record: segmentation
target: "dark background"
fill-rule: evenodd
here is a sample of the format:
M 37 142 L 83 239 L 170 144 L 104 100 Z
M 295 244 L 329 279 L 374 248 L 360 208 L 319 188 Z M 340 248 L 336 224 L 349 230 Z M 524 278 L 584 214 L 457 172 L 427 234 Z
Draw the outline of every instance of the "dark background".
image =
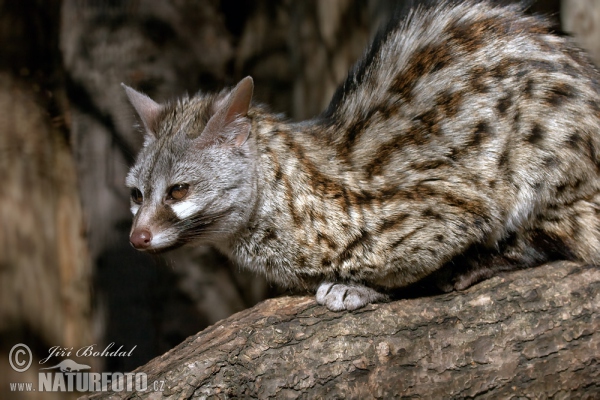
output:
M 25 381 L 25 375 L 15 375 L 6 361 L 11 347 L 18 342 L 28 344 L 39 359 L 46 357 L 50 346 L 74 348 L 95 344 L 99 350 L 113 342 L 127 350 L 137 346 L 130 357 L 75 359 L 93 365 L 95 371 L 130 371 L 181 342 L 186 337 L 265 298 L 281 293 L 258 276 L 243 271 L 209 248 L 182 249 L 156 258 L 132 250 L 127 240 L 132 218 L 124 178 L 141 144 L 141 134 L 134 128 L 135 116 L 120 86 L 121 81 L 148 94 L 158 102 L 201 91 L 219 90 L 250 74 L 255 79 L 255 99 L 296 120 L 310 118 L 322 111 L 351 65 L 358 59 L 379 27 L 391 18 L 401 18 L 416 1 L 369 0 L 277 1 L 209 0 L 205 1 L 95 0 L 0 0 L 0 223 L 0 386 L 2 394 L 8 382 Z M 530 11 L 548 13 L 560 29 L 571 30 L 598 56 L 600 11 L 593 1 L 562 1 L 534 1 Z

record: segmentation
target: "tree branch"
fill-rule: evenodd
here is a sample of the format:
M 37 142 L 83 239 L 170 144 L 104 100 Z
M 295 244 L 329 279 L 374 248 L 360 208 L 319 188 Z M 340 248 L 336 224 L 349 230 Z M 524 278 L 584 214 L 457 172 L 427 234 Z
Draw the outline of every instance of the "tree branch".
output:
M 95 395 L 89 398 L 161 398 L 151 390 L 154 380 L 165 382 L 164 397 L 191 398 L 215 395 L 219 398 L 396 398 L 508 398 L 515 396 L 592 398 L 600 392 L 600 268 L 567 262 L 557 262 L 532 269 L 515 272 L 488 280 L 465 291 L 424 298 L 401 300 L 386 304 L 375 304 L 353 312 L 334 313 L 316 304 L 312 297 L 285 297 L 268 300 L 226 319 L 187 339 L 177 347 L 136 370 L 147 373 L 149 390 L 145 392 Z

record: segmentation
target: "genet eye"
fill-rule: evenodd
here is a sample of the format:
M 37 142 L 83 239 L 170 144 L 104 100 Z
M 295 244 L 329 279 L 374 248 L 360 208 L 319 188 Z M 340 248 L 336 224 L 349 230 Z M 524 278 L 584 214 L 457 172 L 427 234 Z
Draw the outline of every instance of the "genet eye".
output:
M 168 199 L 171 200 L 180 200 L 184 198 L 187 194 L 188 193 L 189 185 L 187 184 L 177 184 L 172 186 L 169 190 L 168 195 Z
M 131 191 L 131 198 L 133 202 L 137 204 L 141 204 L 143 201 L 143 196 L 140 190 L 136 188 L 132 188 Z

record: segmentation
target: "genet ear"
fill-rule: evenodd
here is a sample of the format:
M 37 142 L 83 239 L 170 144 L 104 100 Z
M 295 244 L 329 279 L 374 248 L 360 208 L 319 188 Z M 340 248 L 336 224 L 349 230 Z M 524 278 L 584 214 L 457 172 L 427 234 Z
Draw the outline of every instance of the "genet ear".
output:
M 253 91 L 253 79 L 249 76 L 240 81 L 232 91 L 222 100 L 216 103 L 217 110 L 210 119 L 200 137 L 201 143 L 212 142 L 220 142 L 231 143 L 238 147 L 243 145 L 246 141 L 250 133 L 251 125 L 247 115 L 251 102 Z
M 122 83 L 124 89 L 131 104 L 133 105 L 143 124 L 148 136 L 146 139 L 156 139 L 157 136 L 156 127 L 157 120 L 161 110 L 162 110 L 162 106 L 146 95 L 135 90 Z

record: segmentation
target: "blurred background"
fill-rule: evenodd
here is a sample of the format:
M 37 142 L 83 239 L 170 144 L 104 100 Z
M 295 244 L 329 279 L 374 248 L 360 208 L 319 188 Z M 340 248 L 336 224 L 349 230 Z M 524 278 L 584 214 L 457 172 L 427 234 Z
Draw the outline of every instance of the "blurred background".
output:
M 8 382 L 37 382 L 38 360 L 48 356 L 48 349 L 54 346 L 77 349 L 94 344 L 98 351 L 113 343 L 132 353 L 130 357 L 74 358 L 93 367 L 94 372 L 131 371 L 211 324 L 280 292 L 261 278 L 240 269 L 209 248 L 181 249 L 162 256 L 149 256 L 133 250 L 127 241 L 131 222 L 128 191 L 123 180 L 143 141 L 135 127 L 136 119 L 120 85 L 122 81 L 161 102 L 189 92 L 218 90 L 235 84 L 249 74 L 255 79 L 255 100 L 269 105 L 272 110 L 297 121 L 315 116 L 325 108 L 333 92 L 381 25 L 402 15 L 419 1 L 369 0 L 255 0 L 156 1 L 146 0 L 0 0 L 0 360 L 0 398 L 37 398 L 36 393 L 9 394 Z M 571 33 L 600 61 L 600 0 L 533 1 L 531 11 L 549 14 L 560 29 Z M 25 343 L 34 351 L 34 367 L 21 375 L 11 369 L 7 359 L 11 348 L 18 343 Z M 52 358 L 53 366 L 62 358 Z

